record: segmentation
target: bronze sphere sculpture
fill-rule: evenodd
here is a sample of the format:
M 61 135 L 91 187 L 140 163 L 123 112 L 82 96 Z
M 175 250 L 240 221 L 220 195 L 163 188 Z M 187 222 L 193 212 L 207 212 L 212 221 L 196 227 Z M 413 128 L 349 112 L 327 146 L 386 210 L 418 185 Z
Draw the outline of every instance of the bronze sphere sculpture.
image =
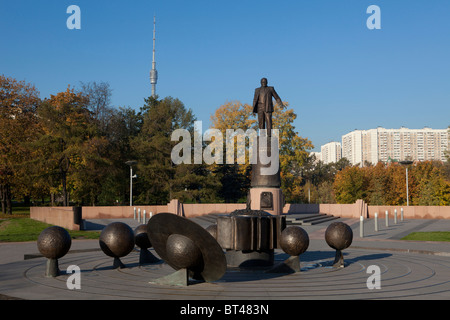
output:
M 99 243 L 102 250 L 105 254 L 109 256 L 114 258 L 113 268 L 123 268 L 127 267 L 120 261 L 120 258 L 126 256 L 133 250 L 135 243 L 133 230 L 126 224 L 121 222 L 113 222 L 106 226 L 102 231 L 99 238 Z
M 168 238 L 166 244 L 166 251 L 168 259 L 173 262 L 173 263 L 178 269 L 185 268 L 189 269 L 193 271 L 197 268 L 200 267 L 203 261 L 202 258 L 202 253 L 198 247 L 190 238 L 180 234 L 171 234 Z
M 136 227 L 134 231 L 135 243 L 140 249 L 139 265 L 150 263 L 160 262 L 161 260 L 154 256 L 148 249 L 152 247 L 152 245 L 148 236 L 147 231 L 147 226 L 146 224 L 142 224 L 137 227 Z
M 328 245 L 332 248 L 336 250 L 335 261 L 334 259 L 333 266 L 336 267 L 344 267 L 344 261 L 342 251 L 350 246 L 352 242 L 353 237 L 353 233 L 351 228 L 346 224 L 342 222 L 334 222 L 329 225 L 326 230 L 325 235 L 325 239 Z
M 47 261 L 46 276 L 49 277 L 55 277 L 60 275 L 60 272 L 58 264 L 58 259 L 66 255 L 69 250 L 71 246 L 71 238 L 67 230 L 61 227 L 57 226 L 52 226 L 43 230 L 40 234 L 37 241 L 37 245 L 38 249 L 42 255 L 48 259 Z
M 147 226 L 146 224 L 142 224 L 137 227 L 136 227 L 134 231 L 135 239 L 135 244 L 142 249 L 147 249 L 151 247 L 152 246 L 147 233 Z
M 280 245 L 283 251 L 292 256 L 298 256 L 306 251 L 309 245 L 309 237 L 306 231 L 302 228 L 298 226 L 289 226 L 284 229 L 281 234 Z
M 302 228 L 298 226 L 288 226 L 281 232 L 280 241 L 280 246 L 282 250 L 286 253 L 290 255 L 290 257 L 267 272 L 280 273 L 284 273 L 301 272 L 300 264 L 299 256 L 306 251 L 309 245 L 309 237 L 306 231 Z

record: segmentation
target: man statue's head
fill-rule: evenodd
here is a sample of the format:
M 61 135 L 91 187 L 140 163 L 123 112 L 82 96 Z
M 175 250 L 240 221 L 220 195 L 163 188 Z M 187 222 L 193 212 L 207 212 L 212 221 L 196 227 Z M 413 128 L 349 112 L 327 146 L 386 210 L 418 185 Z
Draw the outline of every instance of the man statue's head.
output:
M 262 78 L 261 81 L 261 86 L 263 87 L 267 87 L 268 82 L 267 79 L 268 78 Z

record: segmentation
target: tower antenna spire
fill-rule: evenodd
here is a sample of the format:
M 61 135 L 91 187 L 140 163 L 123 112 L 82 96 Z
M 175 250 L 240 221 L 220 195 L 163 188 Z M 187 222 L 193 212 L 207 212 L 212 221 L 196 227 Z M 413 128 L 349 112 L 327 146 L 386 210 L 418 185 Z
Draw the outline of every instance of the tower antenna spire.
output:
M 156 68 L 155 52 L 156 34 L 156 16 L 154 16 L 154 20 L 153 37 L 153 53 L 152 64 L 152 68 L 150 72 L 150 82 L 152 86 L 152 97 L 156 98 L 156 87 L 158 76 L 158 74 Z

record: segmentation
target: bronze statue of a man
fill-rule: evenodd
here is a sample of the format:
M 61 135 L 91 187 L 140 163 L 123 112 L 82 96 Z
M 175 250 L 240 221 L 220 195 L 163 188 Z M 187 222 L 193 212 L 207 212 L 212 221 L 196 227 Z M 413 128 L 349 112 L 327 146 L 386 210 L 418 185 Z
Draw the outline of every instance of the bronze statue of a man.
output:
M 267 78 L 261 78 L 261 87 L 255 89 L 255 93 L 253 103 L 253 114 L 258 113 L 258 119 L 259 129 L 266 129 L 269 136 L 271 135 L 272 123 L 273 104 L 272 97 L 281 105 L 283 105 L 280 98 L 273 87 L 267 86 Z

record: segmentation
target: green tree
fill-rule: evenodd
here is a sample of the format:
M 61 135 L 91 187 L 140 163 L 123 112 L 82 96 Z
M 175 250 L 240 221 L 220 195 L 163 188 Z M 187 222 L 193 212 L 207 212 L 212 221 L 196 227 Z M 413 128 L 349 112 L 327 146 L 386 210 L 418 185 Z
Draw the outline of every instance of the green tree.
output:
M 129 200 L 129 166 L 124 163 L 138 158 L 131 146 L 131 142 L 139 133 L 141 129 L 143 120 L 142 113 L 129 107 L 120 107 L 116 109 L 112 109 L 105 121 L 105 127 L 104 136 L 108 142 L 108 146 L 105 156 L 111 163 L 103 178 L 101 191 L 98 197 L 99 204 L 108 205 L 115 203 L 120 204 L 126 204 Z
M 176 165 L 172 162 L 171 157 L 172 148 L 178 143 L 171 141 L 172 132 L 177 129 L 187 129 L 193 137 L 193 127 L 195 118 L 191 109 L 188 110 L 180 100 L 169 97 L 159 100 L 156 98 L 150 97 L 145 100 L 145 104 L 141 109 L 143 120 L 141 131 L 131 140 L 131 147 L 138 163 L 138 181 L 137 183 L 139 191 L 138 201 L 143 203 L 164 204 L 168 202 L 175 197 L 175 192 L 182 191 L 187 187 L 188 181 L 180 182 L 184 178 L 176 174 L 183 169 L 184 164 Z

